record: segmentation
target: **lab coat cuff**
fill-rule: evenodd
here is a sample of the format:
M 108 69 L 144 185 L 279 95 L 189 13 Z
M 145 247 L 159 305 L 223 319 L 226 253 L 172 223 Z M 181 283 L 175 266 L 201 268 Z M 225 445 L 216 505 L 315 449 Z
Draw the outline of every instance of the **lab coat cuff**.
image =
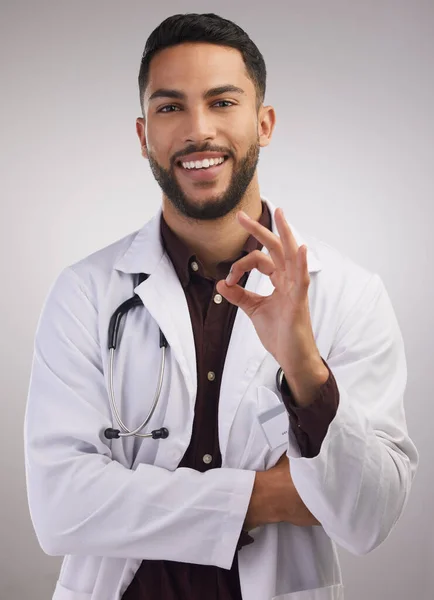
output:
M 251 497 L 256 474 L 254 471 L 235 469 L 227 469 L 227 474 L 231 479 L 230 484 L 232 488 L 227 514 L 227 517 L 222 524 L 221 531 L 215 533 L 220 541 L 217 545 L 215 550 L 213 564 L 225 569 L 230 570 L 232 566 L 234 557 L 238 549 L 243 525 L 244 523 Z

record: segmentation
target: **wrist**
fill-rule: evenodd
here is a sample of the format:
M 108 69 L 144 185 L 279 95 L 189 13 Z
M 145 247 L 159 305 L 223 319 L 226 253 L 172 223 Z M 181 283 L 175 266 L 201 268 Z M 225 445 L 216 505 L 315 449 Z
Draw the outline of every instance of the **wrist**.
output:
M 257 512 L 257 520 L 259 525 L 275 523 L 285 520 L 285 503 L 281 501 L 284 499 L 285 481 L 280 470 L 273 470 L 273 468 L 269 470 L 257 473 L 257 486 L 256 490 Z
M 284 379 L 291 392 L 294 401 L 298 406 L 305 407 L 310 405 L 314 400 L 320 388 L 328 381 L 329 373 L 327 366 L 322 362 L 311 366 L 305 370 L 295 373 L 290 370 L 283 367 L 278 373 L 278 386 L 281 392 Z
M 275 499 L 275 494 L 273 497 L 273 487 L 270 478 L 270 473 L 267 471 L 256 472 L 250 501 L 244 524 L 244 529 L 248 531 L 262 525 L 279 521 L 278 508 Z

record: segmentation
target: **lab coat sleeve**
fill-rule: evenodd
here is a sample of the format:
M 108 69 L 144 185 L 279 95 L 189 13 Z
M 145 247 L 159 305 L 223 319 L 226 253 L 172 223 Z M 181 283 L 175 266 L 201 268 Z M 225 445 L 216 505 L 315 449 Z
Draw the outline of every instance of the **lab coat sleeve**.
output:
M 329 427 L 318 455 L 312 458 L 298 457 L 288 452 L 293 482 L 306 506 L 320 522 L 328 535 L 338 544 L 354 554 L 365 554 L 374 549 L 387 538 L 405 507 L 418 463 L 418 453 L 408 434 L 403 403 L 407 376 L 405 352 L 399 325 L 386 290 L 379 276 L 374 274 L 369 280 L 355 305 L 347 313 L 340 324 L 327 363 L 337 382 L 340 400 L 336 414 Z
M 101 352 L 98 337 L 98 311 L 74 271 L 67 267 L 54 283 L 47 298 L 38 324 L 25 419 L 25 455 L 28 498 L 32 521 L 42 550 L 51 555 L 84 555 L 144 559 L 161 559 L 219 566 L 230 569 L 248 506 L 255 476 L 253 471 L 221 468 L 202 473 L 186 468 L 169 471 L 154 465 L 140 464 L 134 472 L 112 459 L 109 443 L 102 433 L 111 423 L 108 397 L 101 361 Z

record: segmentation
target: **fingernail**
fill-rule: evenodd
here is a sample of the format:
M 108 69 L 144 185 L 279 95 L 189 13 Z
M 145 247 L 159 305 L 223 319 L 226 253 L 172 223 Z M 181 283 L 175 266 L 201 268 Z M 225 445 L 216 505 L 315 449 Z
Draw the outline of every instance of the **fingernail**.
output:
M 229 286 L 230 284 L 231 283 L 233 278 L 233 274 L 230 272 L 226 278 L 226 282 Z

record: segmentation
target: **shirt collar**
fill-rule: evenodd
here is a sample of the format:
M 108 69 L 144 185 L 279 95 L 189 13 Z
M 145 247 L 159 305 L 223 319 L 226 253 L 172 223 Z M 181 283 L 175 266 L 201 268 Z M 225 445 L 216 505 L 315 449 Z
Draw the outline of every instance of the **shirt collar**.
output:
M 161 212 L 160 223 L 160 231 L 163 245 L 173 264 L 176 272 L 181 283 L 185 289 L 190 282 L 192 273 L 191 263 L 196 262 L 199 268 L 196 274 L 204 276 L 203 267 L 195 254 L 190 251 L 188 247 L 175 233 L 167 224 Z M 222 279 L 226 277 L 233 263 L 254 250 L 261 250 L 263 246 L 252 234 L 247 239 L 238 257 L 231 261 L 222 261 L 217 266 L 217 278 Z M 268 207 L 266 203 L 262 200 L 262 212 L 258 222 L 271 231 L 271 215 Z

